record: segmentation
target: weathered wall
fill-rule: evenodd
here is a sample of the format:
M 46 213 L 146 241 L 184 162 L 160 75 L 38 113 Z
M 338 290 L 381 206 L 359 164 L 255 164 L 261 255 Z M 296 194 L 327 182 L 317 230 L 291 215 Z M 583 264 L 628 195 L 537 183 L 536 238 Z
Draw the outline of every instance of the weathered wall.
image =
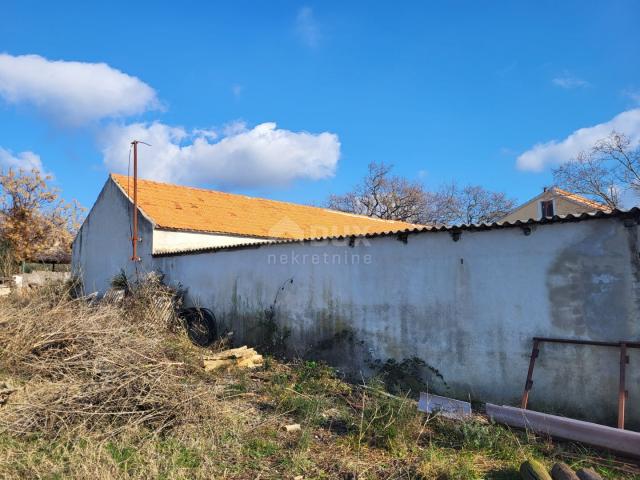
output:
M 139 236 L 143 239 L 138 245 L 138 255 L 142 261 L 136 265 L 130 260 L 132 255 L 130 210 L 131 204 L 116 184 L 110 178 L 106 183 L 73 242 L 72 263 L 73 272 L 82 277 L 85 291 L 89 293 L 96 291 L 103 293 L 109 288 L 111 280 L 123 269 L 128 275 L 132 275 L 136 266 L 140 270 L 147 270 L 152 263 L 151 253 L 153 228 L 150 222 L 139 214 Z
M 510 213 L 504 217 L 500 219 L 500 221 L 507 222 L 514 222 L 518 220 L 525 221 L 531 219 L 537 219 L 541 217 L 541 215 L 539 203 L 540 199 L 536 199 L 536 200 L 528 202 Z
M 393 236 L 368 239 L 350 247 L 346 242 L 267 245 L 191 255 L 152 257 L 153 225 L 140 215 L 139 271 L 161 270 L 169 282 L 187 286 L 189 301 L 209 307 L 236 336 L 237 341 L 263 341 L 271 321 L 280 332 L 291 331 L 286 343 L 291 352 L 326 359 L 349 374 L 374 374 L 379 365 L 392 358 L 399 362 L 416 357 L 424 362 L 420 375 L 433 391 L 451 396 L 517 405 L 524 383 L 533 336 L 552 336 L 601 340 L 640 339 L 640 271 L 638 226 L 628 227 L 618 218 L 592 219 L 584 222 L 537 225 L 528 237 L 518 228 L 464 232 L 457 243 L 447 231 L 410 234 L 406 244 Z M 530 407 L 613 424 L 615 420 L 619 361 L 617 349 L 544 345 L 536 369 Z M 129 202 L 112 180 L 107 182 L 73 244 L 73 271 L 82 274 L 86 291 L 106 291 L 112 278 L 123 269 L 132 276 Z M 632 349 L 628 375 L 630 426 L 640 427 L 640 412 L 632 407 L 640 400 L 640 352 Z
M 250 237 L 196 232 L 173 231 L 168 230 L 157 229 L 153 231 L 153 253 L 161 252 L 184 251 L 184 250 L 227 246 L 234 245 L 262 243 L 268 242 L 270 239 Z
M 593 209 L 585 205 L 578 204 L 577 202 L 571 201 L 565 197 L 556 193 L 552 190 L 547 190 L 544 194 L 524 204 L 501 219 L 500 221 L 507 222 L 514 222 L 518 220 L 525 221 L 531 219 L 537 219 L 541 218 L 541 211 L 540 202 L 544 200 L 553 200 L 554 212 L 557 215 L 577 214 L 594 211 Z
M 394 237 L 379 237 L 351 247 L 345 244 L 288 244 L 250 247 L 231 251 L 155 258 L 155 266 L 166 274 L 169 281 L 187 286 L 190 301 L 209 307 L 241 342 L 266 334 L 260 323 L 271 317 L 283 332 L 290 329 L 289 350 L 326 359 L 349 372 L 361 370 L 366 374 L 375 371 L 376 363 L 416 357 L 426 362 L 421 374 L 432 390 L 447 395 L 517 405 L 524 384 L 533 335 L 601 340 L 640 339 L 639 303 L 638 226 L 626 227 L 621 219 L 609 218 L 573 223 L 538 225 L 528 237 L 518 228 L 465 232 L 456 243 L 448 232 L 410 234 L 406 244 Z M 619 362 L 617 349 L 544 345 L 536 369 L 530 407 L 608 423 L 615 421 Z M 628 416 L 632 425 L 640 426 L 640 412 L 631 406 L 640 401 L 640 352 L 632 350 L 628 376 L 630 395 Z
M 33 271 L 35 272 L 13 275 L 13 281 L 16 288 L 33 287 L 41 286 L 55 282 L 63 282 L 69 280 L 71 277 L 71 272 Z
M 578 203 L 567 200 L 566 198 L 560 195 L 556 195 L 554 198 L 554 211 L 556 215 L 578 214 L 583 213 L 590 212 L 594 212 L 593 208 L 591 208 L 585 205 L 579 205 Z

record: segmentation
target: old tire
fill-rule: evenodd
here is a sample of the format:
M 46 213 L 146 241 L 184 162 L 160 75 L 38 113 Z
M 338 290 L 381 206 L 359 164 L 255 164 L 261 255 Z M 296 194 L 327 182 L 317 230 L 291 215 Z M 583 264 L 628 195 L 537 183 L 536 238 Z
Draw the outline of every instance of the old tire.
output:
M 528 460 L 523 463 L 520 468 L 520 475 L 523 480 L 552 480 L 545 468 L 542 464 L 534 460 Z
M 573 470 L 565 463 L 560 462 L 553 465 L 551 472 L 551 476 L 553 480 L 579 480 L 579 478 Z
M 217 327 L 214 314 L 209 309 L 196 307 L 181 309 L 180 316 L 184 322 L 188 336 L 193 343 L 201 347 L 205 347 L 211 344 L 217 337 Z

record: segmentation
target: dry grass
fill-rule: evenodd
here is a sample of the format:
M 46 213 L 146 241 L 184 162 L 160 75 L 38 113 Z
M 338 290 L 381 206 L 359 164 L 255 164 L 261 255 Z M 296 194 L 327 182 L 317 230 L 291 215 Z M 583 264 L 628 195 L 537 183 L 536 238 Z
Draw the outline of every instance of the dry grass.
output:
M 299 361 L 283 364 L 268 358 L 262 370 L 204 373 L 199 359 L 208 352 L 190 345 L 174 315 L 176 296 L 154 279 L 133 287 L 124 301 L 98 302 L 74 298 L 61 286 L 42 289 L 27 297 L 14 297 L 0 301 L 0 380 L 17 389 L 0 408 L 0 478 L 190 479 L 231 478 L 343 478 L 448 479 L 517 478 L 517 467 L 523 459 L 534 457 L 548 464 L 559 458 L 577 466 L 595 466 L 609 478 L 635 478 L 635 467 L 572 445 L 562 445 L 487 423 L 480 418 L 461 423 L 426 417 L 416 411 L 413 400 L 388 395 L 377 382 L 364 387 L 344 383 L 324 364 Z M 282 425 L 299 421 L 303 430 L 293 433 L 283 432 Z
M 200 392 L 188 380 L 193 370 L 185 361 L 171 358 L 167 354 L 165 341 L 167 326 L 166 316 L 149 315 L 153 310 L 164 312 L 169 301 L 160 288 L 156 288 L 157 295 L 149 295 L 150 286 L 145 285 L 141 296 L 135 291 L 125 306 L 107 305 L 94 306 L 82 299 L 73 299 L 56 288 L 41 290 L 38 294 L 3 305 L 3 327 L 0 331 L 0 359 L 4 371 L 14 378 L 27 383 L 13 395 L 0 420 L 0 428 L 15 434 L 39 433 L 55 437 L 61 433 L 98 432 L 108 437 L 122 430 L 140 425 L 159 433 L 186 419 L 198 401 Z M 151 309 L 149 298 L 157 304 Z

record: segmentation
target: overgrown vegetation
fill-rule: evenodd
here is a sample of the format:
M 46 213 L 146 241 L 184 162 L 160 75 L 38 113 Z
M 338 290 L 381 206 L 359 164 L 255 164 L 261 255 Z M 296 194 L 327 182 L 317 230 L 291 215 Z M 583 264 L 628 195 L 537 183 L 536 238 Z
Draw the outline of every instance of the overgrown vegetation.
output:
M 68 271 L 72 240 L 79 226 L 84 209 L 76 202 L 67 203 L 61 199 L 59 190 L 51 186 L 52 177 L 42 173 L 37 169 L 27 170 L 19 169 L 0 170 L 0 278 L 7 278 L 18 273 L 30 273 L 35 270 L 55 270 L 54 265 L 58 266 L 57 271 Z
M 14 256 L 9 243 L 7 241 L 0 239 L 0 277 L 9 277 L 17 272 L 17 262 Z
M 422 359 L 415 357 L 405 359 L 399 362 L 394 359 L 389 359 L 384 362 L 378 360 L 371 365 L 377 371 L 387 390 L 391 393 L 398 395 L 407 395 L 417 399 L 421 391 L 434 391 L 434 386 L 426 384 L 422 379 L 426 377 L 427 371 L 433 377 L 439 380 L 439 383 L 446 385 L 442 376 L 439 372 L 426 364 Z
M 51 186 L 51 176 L 43 174 L 36 168 L 29 171 L 22 169 L 10 169 L 6 172 L 0 172 L 0 237 L 5 245 L 9 247 L 15 260 L 19 261 L 32 260 L 46 257 L 52 261 L 61 261 L 69 255 L 71 242 L 80 222 L 80 217 L 84 209 L 76 202 L 67 203 L 61 199 L 59 190 Z
M 268 357 L 262 370 L 204 372 L 200 365 L 201 355 L 208 352 L 189 343 L 171 311 L 174 295 L 156 279 L 130 286 L 126 298 L 98 302 L 71 296 L 69 287 L 58 286 L 0 300 L 0 381 L 15 389 L 0 408 L 0 478 L 162 478 L 167 479 L 190 478 L 303 478 L 494 479 L 518 478 L 517 469 L 522 460 L 534 458 L 548 465 L 559 458 L 575 466 L 593 466 L 608 478 L 638 478 L 632 466 L 572 444 L 561 444 L 491 424 L 480 416 L 463 423 L 417 413 L 415 402 L 404 395 L 390 395 L 382 380 L 359 385 L 345 383 L 324 363 L 298 360 L 286 363 Z M 301 431 L 285 432 L 283 425 L 301 423 Z

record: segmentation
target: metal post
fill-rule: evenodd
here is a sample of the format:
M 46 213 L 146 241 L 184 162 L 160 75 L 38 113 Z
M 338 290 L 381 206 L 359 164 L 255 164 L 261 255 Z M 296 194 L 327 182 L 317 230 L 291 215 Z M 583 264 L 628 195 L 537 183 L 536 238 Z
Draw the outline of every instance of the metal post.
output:
M 527 407 L 529 392 L 531 389 L 533 384 L 532 377 L 536 359 L 539 353 L 539 342 L 538 338 L 533 340 L 533 345 L 528 371 L 527 377 L 523 394 L 521 402 L 521 408 L 526 409 Z
M 619 381 L 618 404 L 618 429 L 624 429 L 625 421 L 625 406 L 628 393 L 625 385 L 626 377 L 626 365 L 629 361 L 629 357 L 627 355 L 627 347 L 626 343 L 620 343 L 620 374 Z
M 138 235 L 138 216 L 137 193 L 137 153 L 138 141 L 132 141 L 133 149 L 133 156 L 134 160 L 133 164 L 133 177 L 134 175 L 133 184 L 133 222 L 132 245 L 132 255 L 131 260 L 135 262 L 141 260 L 137 255 L 137 244 L 139 240 Z

